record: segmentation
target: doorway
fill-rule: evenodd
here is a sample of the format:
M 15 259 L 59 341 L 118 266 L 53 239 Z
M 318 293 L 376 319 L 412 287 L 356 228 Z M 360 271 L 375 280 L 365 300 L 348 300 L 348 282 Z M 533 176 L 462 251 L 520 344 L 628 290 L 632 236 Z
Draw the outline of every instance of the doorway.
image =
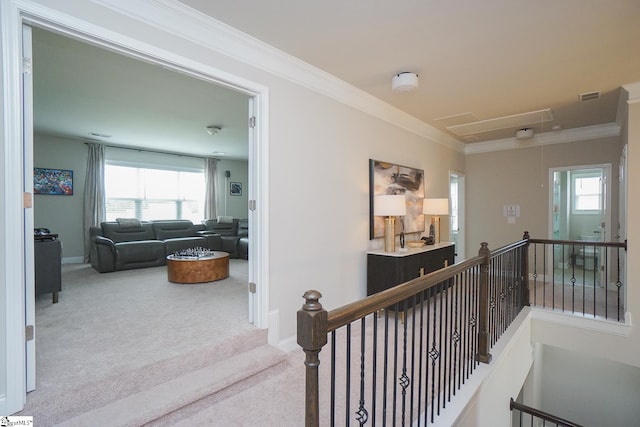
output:
M 610 181 L 611 169 L 611 164 L 602 164 L 550 169 L 550 198 L 549 239 L 585 242 L 585 246 L 578 248 L 571 254 L 565 254 L 560 251 L 554 251 L 553 259 L 549 260 L 551 265 L 558 269 L 566 268 L 570 265 L 575 268 L 591 272 L 604 272 L 604 248 L 589 247 L 587 242 L 602 242 L 611 240 L 611 222 L 610 207 L 611 201 L 608 185 Z M 599 285 L 603 286 L 606 281 L 602 274 L 594 274 Z
M 455 244 L 455 262 L 459 262 L 466 259 L 465 236 L 465 206 L 464 202 L 465 194 L 465 176 L 457 172 L 449 172 L 450 208 L 450 240 Z
M 267 206 L 266 200 L 257 205 L 256 200 L 265 195 L 268 187 L 268 161 L 267 150 L 262 143 L 266 138 L 266 133 L 261 130 L 265 127 L 268 102 L 266 89 L 245 79 L 237 78 L 200 63 L 191 62 L 188 69 L 175 65 L 180 63 L 180 58 L 170 52 L 154 50 L 140 42 L 130 41 L 126 44 L 94 39 L 66 25 L 63 31 L 54 22 L 45 22 L 40 17 L 37 24 L 45 28 L 71 34 L 84 41 L 108 47 L 113 50 L 215 84 L 219 84 L 247 95 L 251 98 L 249 109 L 250 117 L 245 117 L 246 123 L 255 123 L 250 127 L 248 142 L 250 146 L 249 173 L 247 189 L 251 206 L 256 207 L 249 210 L 251 247 L 249 281 L 257 284 L 255 293 L 249 293 L 249 305 L 255 325 L 262 329 L 267 327 L 267 305 L 268 285 L 266 271 L 266 256 L 260 247 L 268 247 L 264 230 Z M 6 313 L 7 325 L 7 348 L 11 349 L 11 357 L 6 359 L 9 372 L 18 373 L 7 381 L 6 413 L 12 413 L 24 406 L 25 383 L 16 377 L 24 376 L 26 355 L 24 350 L 25 322 L 25 313 L 28 309 L 24 305 L 25 295 L 33 291 L 34 283 L 31 275 L 25 273 L 26 266 L 33 261 L 33 253 L 26 250 L 8 260 L 12 270 L 7 274 L 22 280 L 21 291 L 6 293 L 6 306 L 15 308 Z M 18 31 L 23 22 L 33 24 L 29 19 L 23 17 L 19 9 L 15 15 L 7 14 L 4 21 L 13 24 L 4 26 L 3 38 L 10 49 L 6 59 L 15 64 L 22 63 L 20 56 L 22 38 Z M 11 107 L 22 105 L 27 94 L 21 90 L 20 75 L 12 72 L 2 75 L 6 93 L 13 95 L 6 100 L 5 105 Z M 6 225 L 17 225 L 8 229 L 19 230 L 25 247 L 33 238 L 26 226 L 25 216 L 34 215 L 31 211 L 21 207 L 19 216 L 15 210 L 6 211 Z M 18 175 L 28 176 L 30 169 L 22 157 L 22 153 L 30 153 L 33 147 L 28 141 L 17 138 L 8 138 L 17 144 L 7 161 L 21 171 Z M 31 133 L 31 129 L 21 122 L 20 114 L 6 115 L 6 135 L 19 135 Z M 10 200 L 23 197 L 22 181 L 13 181 L 13 188 L 5 187 Z M 9 237 L 12 241 L 18 235 L 14 232 Z M 23 262 L 10 262 L 15 258 Z M 24 117 L 27 124 L 30 117 Z

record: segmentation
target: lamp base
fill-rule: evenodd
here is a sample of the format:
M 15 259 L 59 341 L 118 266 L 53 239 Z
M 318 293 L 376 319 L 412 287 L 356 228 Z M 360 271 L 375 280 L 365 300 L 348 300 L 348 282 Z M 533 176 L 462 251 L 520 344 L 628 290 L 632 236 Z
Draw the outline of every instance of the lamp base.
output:
M 389 216 L 384 219 L 385 223 L 384 238 L 384 250 L 387 252 L 395 252 L 395 216 Z
M 436 243 L 440 243 L 440 217 L 438 216 L 432 216 L 431 221 L 432 226 L 434 231 L 434 242 Z

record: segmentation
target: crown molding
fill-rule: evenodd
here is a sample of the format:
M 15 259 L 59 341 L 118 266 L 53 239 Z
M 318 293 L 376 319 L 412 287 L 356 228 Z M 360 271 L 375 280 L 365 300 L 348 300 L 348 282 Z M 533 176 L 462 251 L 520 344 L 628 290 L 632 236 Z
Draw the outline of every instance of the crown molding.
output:
M 140 0 L 133 2 L 126 0 L 94 0 L 93 2 L 116 12 L 157 28 L 193 43 L 214 51 L 322 94 L 441 145 L 463 153 L 465 144 L 436 128 L 359 89 L 332 75 L 207 15 L 172 0 Z
M 532 139 L 525 141 L 519 141 L 515 137 L 476 143 L 471 143 L 466 146 L 465 151 L 466 155 L 524 148 L 581 141 L 602 138 L 620 136 L 621 132 L 620 124 L 614 122 L 601 125 L 597 125 L 573 129 L 536 134 Z
M 628 101 L 627 101 L 629 104 L 636 103 L 640 102 L 640 82 L 634 82 L 636 83 L 632 83 L 623 85 L 623 88 L 627 91 L 628 95 Z

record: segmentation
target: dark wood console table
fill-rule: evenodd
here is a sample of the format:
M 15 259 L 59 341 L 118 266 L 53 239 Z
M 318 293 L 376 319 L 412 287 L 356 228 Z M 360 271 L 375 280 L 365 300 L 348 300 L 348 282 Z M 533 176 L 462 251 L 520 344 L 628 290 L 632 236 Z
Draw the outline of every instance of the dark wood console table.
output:
M 454 263 L 455 245 L 450 242 L 443 242 L 415 249 L 409 249 L 405 252 L 386 252 L 382 250 L 367 251 L 367 295 L 372 295 L 418 277 Z
M 45 236 L 36 236 L 34 243 L 35 291 L 36 296 L 43 293 L 52 293 L 52 303 L 58 303 L 58 294 L 61 290 L 61 260 L 62 248 L 61 241 L 57 239 L 57 235 L 47 235 Z

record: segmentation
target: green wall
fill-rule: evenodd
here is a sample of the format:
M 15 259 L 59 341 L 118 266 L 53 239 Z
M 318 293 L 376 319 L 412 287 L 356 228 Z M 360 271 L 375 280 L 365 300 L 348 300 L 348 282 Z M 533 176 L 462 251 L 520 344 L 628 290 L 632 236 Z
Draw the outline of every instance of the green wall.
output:
M 58 234 L 63 246 L 63 263 L 82 262 L 84 250 L 83 245 L 83 203 L 84 183 L 86 170 L 87 146 L 80 140 L 41 134 L 35 134 L 34 139 L 34 167 L 68 169 L 73 171 L 74 194 L 70 196 L 52 195 L 34 195 L 34 227 L 45 227 Z M 225 196 L 226 198 L 226 214 L 239 218 L 246 218 L 248 207 L 248 162 L 240 160 L 221 160 L 218 167 L 218 178 L 220 183 L 220 193 L 218 197 L 219 215 L 225 214 Z M 189 161 L 189 165 L 183 167 L 204 167 L 202 159 L 147 152 L 136 152 L 108 148 L 106 154 L 107 159 L 114 158 L 124 151 L 130 160 L 135 155 L 140 164 L 172 164 Z M 242 196 L 230 196 L 228 182 L 240 182 L 242 186 Z M 225 184 L 224 173 L 227 169 L 231 175 Z

